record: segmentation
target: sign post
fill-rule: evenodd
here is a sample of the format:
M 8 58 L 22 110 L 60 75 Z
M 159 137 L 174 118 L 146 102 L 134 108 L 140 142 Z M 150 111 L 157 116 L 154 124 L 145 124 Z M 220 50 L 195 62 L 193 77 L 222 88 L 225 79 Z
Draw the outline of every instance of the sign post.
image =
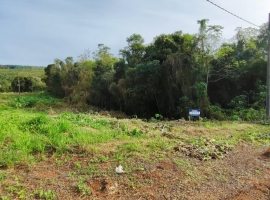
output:
M 190 121 L 190 117 L 199 117 L 200 119 L 200 109 L 189 109 L 189 119 Z

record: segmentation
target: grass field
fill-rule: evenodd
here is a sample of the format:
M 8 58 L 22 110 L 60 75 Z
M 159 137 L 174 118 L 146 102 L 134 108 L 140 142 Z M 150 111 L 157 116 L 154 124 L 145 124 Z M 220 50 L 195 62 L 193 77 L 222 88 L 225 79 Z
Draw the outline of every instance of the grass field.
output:
M 31 77 L 38 77 L 42 78 L 44 76 L 45 72 L 44 73 L 44 68 L 40 67 L 41 68 L 35 67 L 37 68 L 32 68 L 26 69 L 28 68 L 16 69 L 0 69 L 0 74 L 11 80 L 13 80 L 16 76 Z
M 11 93 L 1 93 L 0 98 L 0 199 L 206 199 L 236 199 L 241 196 L 253 199 L 267 199 L 270 191 L 269 187 L 270 167 L 269 158 L 261 155 L 267 150 L 270 139 L 269 125 L 238 122 L 218 122 L 208 121 L 190 122 L 181 120 L 167 121 L 152 120 L 147 122 L 140 119 L 117 119 L 114 112 L 96 112 L 88 106 L 79 107 L 68 105 L 61 100 L 56 99 L 45 93 L 28 93 L 21 96 Z M 118 174 L 115 169 L 119 165 L 123 166 L 124 173 Z
M 11 86 L 13 79 L 18 76 L 25 77 L 34 77 L 40 79 L 42 79 L 44 76 L 45 75 L 44 68 L 40 67 L 34 67 L 32 68 L 27 68 L 5 69 L 1 69 L 0 67 L 0 92 L 8 92 L 12 91 Z

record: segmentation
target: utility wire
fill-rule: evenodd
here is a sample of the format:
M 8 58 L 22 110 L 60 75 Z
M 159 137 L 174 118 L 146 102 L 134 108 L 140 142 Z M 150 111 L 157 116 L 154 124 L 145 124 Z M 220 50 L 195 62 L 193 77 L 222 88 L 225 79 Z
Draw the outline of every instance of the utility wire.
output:
M 232 15 L 250 24 L 259 28 L 261 27 L 244 19 L 240 17 L 225 9 L 216 4 L 209 0 L 207 0 L 208 2 L 219 8 Z

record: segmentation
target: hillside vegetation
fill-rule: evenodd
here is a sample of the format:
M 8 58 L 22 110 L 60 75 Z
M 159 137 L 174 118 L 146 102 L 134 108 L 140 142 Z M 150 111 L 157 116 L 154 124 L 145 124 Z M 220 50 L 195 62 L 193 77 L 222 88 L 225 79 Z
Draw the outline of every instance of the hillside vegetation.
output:
M 49 92 L 74 104 L 86 102 L 90 105 L 97 106 L 101 109 L 122 111 L 129 115 L 136 115 L 142 118 L 149 118 L 157 114 L 169 119 L 176 118 L 188 118 L 188 109 L 200 109 L 202 117 L 220 120 L 238 120 L 259 121 L 265 118 L 266 81 L 267 57 L 267 23 L 263 24 L 260 29 L 252 28 L 237 28 L 235 37 L 229 42 L 222 42 L 222 27 L 218 25 L 209 25 L 208 19 L 198 20 L 199 33 L 194 35 L 180 31 L 170 34 L 163 34 L 158 36 L 149 44 L 145 44 L 142 35 L 134 34 L 127 38 L 127 46 L 119 51 L 120 58 L 114 57 L 110 52 L 110 48 L 102 44 L 98 44 L 98 49 L 91 54 L 87 49 L 76 62 L 72 57 L 68 57 L 64 60 L 57 59 L 45 68 L 45 81 Z
M 4 92 L 0 97 L 0 199 L 7 199 L 160 199 L 229 199 L 245 195 L 251 198 L 267 199 L 269 192 L 269 158 L 262 155 L 268 148 L 270 138 L 268 125 L 234 122 L 197 121 L 193 122 L 182 120 L 163 121 L 153 118 L 147 122 L 140 119 L 117 119 L 112 115 L 120 114 L 113 112 L 96 112 L 90 107 L 77 107 L 68 105 L 60 99 L 56 99 L 45 93 L 31 93 L 19 95 Z M 119 165 L 123 166 L 124 173 L 116 174 L 116 169 Z M 208 193 L 214 189 L 216 193 Z M 259 181 L 261 185 L 256 185 Z
M 44 71 L 44 67 L 40 67 L 20 66 L 1 66 L 0 64 L 0 92 L 9 92 L 14 91 L 18 92 L 17 80 L 18 78 L 22 79 L 22 77 L 28 78 L 29 80 L 31 79 L 33 83 L 34 89 L 28 90 L 31 91 L 45 90 L 45 84 L 41 80 L 44 76 L 45 75 Z M 12 86 L 12 82 L 14 84 L 15 82 L 16 86 Z M 22 87 L 23 89 L 23 85 L 22 83 Z

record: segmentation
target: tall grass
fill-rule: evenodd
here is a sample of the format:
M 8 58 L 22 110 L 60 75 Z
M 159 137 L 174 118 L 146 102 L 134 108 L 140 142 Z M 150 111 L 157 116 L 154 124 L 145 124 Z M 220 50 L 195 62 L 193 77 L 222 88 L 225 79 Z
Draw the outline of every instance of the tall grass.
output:
M 126 138 L 125 134 L 120 132 L 113 128 L 113 124 L 106 119 L 96 118 L 88 114 L 77 114 L 66 112 L 53 117 L 44 112 L 45 113 L 31 111 L 27 109 L 19 108 L 13 108 L 13 104 L 9 103 L 10 107 L 3 109 L 0 115 L 0 167 L 6 167 L 14 165 L 15 163 L 33 160 L 35 155 L 38 154 L 54 153 L 61 154 L 70 151 L 74 152 L 74 147 L 80 147 L 98 143 L 107 142 L 116 138 Z M 27 101 L 31 98 L 40 98 L 38 97 L 24 97 Z

